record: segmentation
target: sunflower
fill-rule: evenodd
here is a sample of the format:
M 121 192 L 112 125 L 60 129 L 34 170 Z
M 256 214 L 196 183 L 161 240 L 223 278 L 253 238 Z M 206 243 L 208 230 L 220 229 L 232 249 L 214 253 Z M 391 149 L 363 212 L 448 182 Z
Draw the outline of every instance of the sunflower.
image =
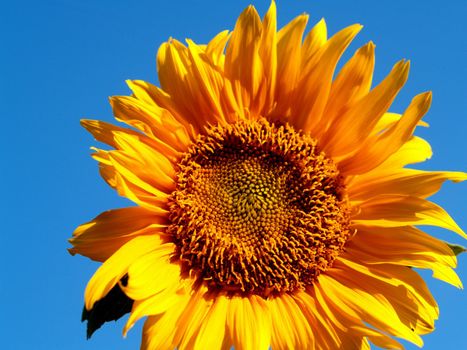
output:
M 431 158 L 430 144 L 412 134 L 431 104 L 431 92 L 418 94 L 401 115 L 387 111 L 408 77 L 409 61 L 398 62 L 384 80 L 372 88 L 375 45 L 371 42 L 358 49 L 333 79 L 339 59 L 362 26 L 353 25 L 328 38 L 324 20 L 317 23 L 303 39 L 308 16 L 300 15 L 278 31 L 274 1 L 262 21 L 252 5 L 241 14 L 232 32 L 222 31 L 204 46 L 187 39 L 187 46 L 172 38 L 158 49 L 157 62 L 160 88 L 143 81 L 127 81 L 134 94 L 110 98 L 116 119 L 130 126 L 125 128 L 94 120 L 82 120 L 83 127 L 112 149 L 93 149 L 103 179 L 120 194 L 138 206 L 107 211 L 75 230 L 70 251 L 103 263 L 86 286 L 83 319 L 88 321 L 88 337 L 105 322 L 130 313 L 123 334 L 145 316 L 141 349 L 287 349 L 368 349 L 370 342 L 382 348 L 403 348 L 394 336 L 422 346 L 421 335 L 431 332 L 438 315 L 438 306 L 421 278 L 413 268 L 432 269 L 434 277 L 461 288 L 461 282 L 453 270 L 457 259 L 450 246 L 420 230 L 417 225 L 434 225 L 467 236 L 443 209 L 427 199 L 447 180 L 458 182 L 467 179 L 466 172 L 424 171 L 405 167 Z

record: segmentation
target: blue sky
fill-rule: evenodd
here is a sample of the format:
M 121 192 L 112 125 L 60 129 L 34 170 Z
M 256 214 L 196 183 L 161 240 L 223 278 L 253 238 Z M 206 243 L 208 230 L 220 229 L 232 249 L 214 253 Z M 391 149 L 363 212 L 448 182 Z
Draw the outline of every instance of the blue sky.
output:
M 111 95 L 129 94 L 124 79 L 141 79 L 156 83 L 155 54 L 158 46 L 171 36 L 182 40 L 187 37 L 202 44 L 221 30 L 233 28 L 236 18 L 249 1 L 141 1 L 43 0 L 39 1 L 10 1 L 3 3 L 0 18 L 1 53 L 0 58 L 0 99 L 3 133 L 0 138 L 2 198 L 2 228 L 0 248 L 0 261 L 3 271 L 0 283 L 2 349 L 138 349 L 140 337 L 140 325 L 131 331 L 127 339 L 121 339 L 122 322 L 105 326 L 88 342 L 85 338 L 85 325 L 80 322 L 84 287 L 98 265 L 81 257 L 71 257 L 67 252 L 67 240 L 75 227 L 107 209 L 130 205 L 128 201 L 119 197 L 100 180 L 95 162 L 89 157 L 89 147 L 96 144 L 78 123 L 82 117 L 112 121 L 112 115 L 107 98 Z M 302 12 L 310 13 L 310 25 L 325 17 L 331 34 L 357 21 L 365 26 L 344 58 L 348 58 L 352 51 L 372 39 L 376 44 L 376 65 L 375 82 L 380 81 L 394 63 L 401 58 L 411 58 L 412 66 L 409 81 L 391 109 L 400 113 L 416 93 L 433 90 L 433 106 L 426 119 L 432 127 L 417 132 L 432 143 L 435 155 L 422 168 L 436 170 L 467 170 L 467 67 L 467 28 L 465 17 L 467 1 L 437 1 L 344 1 L 340 0 L 290 1 L 277 0 L 280 26 Z M 465 333 L 467 302 L 466 293 L 424 275 L 442 309 L 436 332 L 425 337 L 426 349 L 467 349 Z M 445 207 L 463 228 L 467 230 L 466 202 L 467 184 L 447 185 L 432 199 Z M 459 274 L 467 285 L 467 255 L 460 257 Z M 463 243 L 454 234 L 440 230 L 429 231 L 452 242 Z M 270 1 L 253 1 L 262 16 Z

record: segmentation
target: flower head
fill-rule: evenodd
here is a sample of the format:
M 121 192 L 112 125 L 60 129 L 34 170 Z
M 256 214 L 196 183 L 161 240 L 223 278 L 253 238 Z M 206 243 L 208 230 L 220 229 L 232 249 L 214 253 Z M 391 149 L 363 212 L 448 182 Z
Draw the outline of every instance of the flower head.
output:
M 385 348 L 402 348 L 393 336 L 422 345 L 421 335 L 432 332 L 439 307 L 413 267 L 431 269 L 434 276 L 458 287 L 462 284 L 452 269 L 456 266 L 456 255 L 445 243 L 421 231 L 415 225 L 435 225 L 467 236 L 443 209 L 426 198 L 438 191 L 444 180 L 466 181 L 467 173 L 419 171 L 405 166 L 424 161 L 432 155 L 429 143 L 412 134 L 431 104 L 431 92 L 416 96 L 402 115 L 387 112 L 408 77 L 409 63 L 401 60 L 381 83 L 372 88 L 374 45 L 370 42 L 358 50 L 333 79 L 341 55 L 362 27 L 353 25 L 327 39 L 325 21 L 321 21 L 303 38 L 308 17 L 302 14 L 277 32 L 274 1 L 262 21 L 251 5 L 240 16 L 233 32 L 221 32 L 206 45 L 171 40 L 160 47 L 157 60 L 161 88 L 142 81 L 128 81 L 134 95 L 113 97 L 111 101 L 116 119 L 129 125 L 128 129 L 98 121 L 82 120 L 83 126 L 113 150 L 95 149 L 94 156 L 107 183 L 138 206 L 107 211 L 75 230 L 70 251 L 104 262 L 86 286 L 84 319 L 88 320 L 88 337 L 104 323 L 130 312 L 124 333 L 146 315 L 141 349 L 269 349 L 367 349 L 370 342 Z

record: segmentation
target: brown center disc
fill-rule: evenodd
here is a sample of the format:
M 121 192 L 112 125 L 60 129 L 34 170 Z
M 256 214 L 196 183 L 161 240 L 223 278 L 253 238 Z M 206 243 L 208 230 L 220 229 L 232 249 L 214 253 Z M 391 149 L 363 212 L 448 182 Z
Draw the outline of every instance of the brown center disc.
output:
M 343 192 L 342 180 L 333 162 L 317 149 L 315 140 L 287 125 L 274 125 L 262 119 L 254 122 L 240 122 L 224 127 L 214 127 L 198 138 L 180 162 L 176 190 L 171 197 L 170 210 L 171 223 L 169 230 L 178 248 L 175 257 L 181 260 L 187 273 L 195 274 L 211 287 L 236 292 L 247 292 L 266 296 L 272 293 L 289 292 L 312 284 L 320 273 L 329 267 L 341 250 L 349 235 L 348 207 Z

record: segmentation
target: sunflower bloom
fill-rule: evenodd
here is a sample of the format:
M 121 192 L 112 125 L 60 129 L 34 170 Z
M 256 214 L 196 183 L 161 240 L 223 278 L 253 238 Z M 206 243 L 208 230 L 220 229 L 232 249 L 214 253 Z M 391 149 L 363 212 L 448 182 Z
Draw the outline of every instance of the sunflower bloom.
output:
M 398 62 L 384 80 L 372 88 L 375 48 L 372 41 L 360 48 L 335 76 L 335 70 L 341 56 L 362 26 L 353 24 L 328 39 L 324 20 L 319 22 L 304 36 L 308 16 L 301 15 L 277 31 L 274 1 L 262 21 L 252 5 L 241 14 L 232 32 L 222 31 L 205 46 L 171 39 L 159 48 L 157 60 L 160 88 L 143 81 L 127 81 L 133 95 L 110 98 L 116 119 L 130 126 L 125 128 L 94 120 L 82 120 L 82 124 L 99 141 L 111 146 L 112 150 L 96 149 L 92 156 L 98 161 L 101 175 L 109 185 L 138 206 L 108 211 L 75 230 L 70 251 L 103 263 L 87 284 L 83 319 L 88 320 L 88 337 L 105 322 L 130 313 L 123 334 L 145 316 L 141 349 L 274 349 L 368 349 L 370 342 L 382 348 L 402 349 L 395 337 L 423 346 L 421 335 L 432 332 L 438 315 L 438 305 L 413 267 L 432 270 L 434 277 L 461 288 L 461 282 L 453 270 L 457 257 L 447 244 L 419 230 L 417 225 L 431 225 L 451 230 L 466 238 L 466 234 L 442 208 L 427 199 L 447 180 L 458 182 L 467 179 L 466 172 L 424 171 L 406 167 L 431 157 L 430 144 L 412 134 L 431 105 L 431 92 L 418 94 L 402 114 L 387 112 L 408 77 L 409 61 Z

